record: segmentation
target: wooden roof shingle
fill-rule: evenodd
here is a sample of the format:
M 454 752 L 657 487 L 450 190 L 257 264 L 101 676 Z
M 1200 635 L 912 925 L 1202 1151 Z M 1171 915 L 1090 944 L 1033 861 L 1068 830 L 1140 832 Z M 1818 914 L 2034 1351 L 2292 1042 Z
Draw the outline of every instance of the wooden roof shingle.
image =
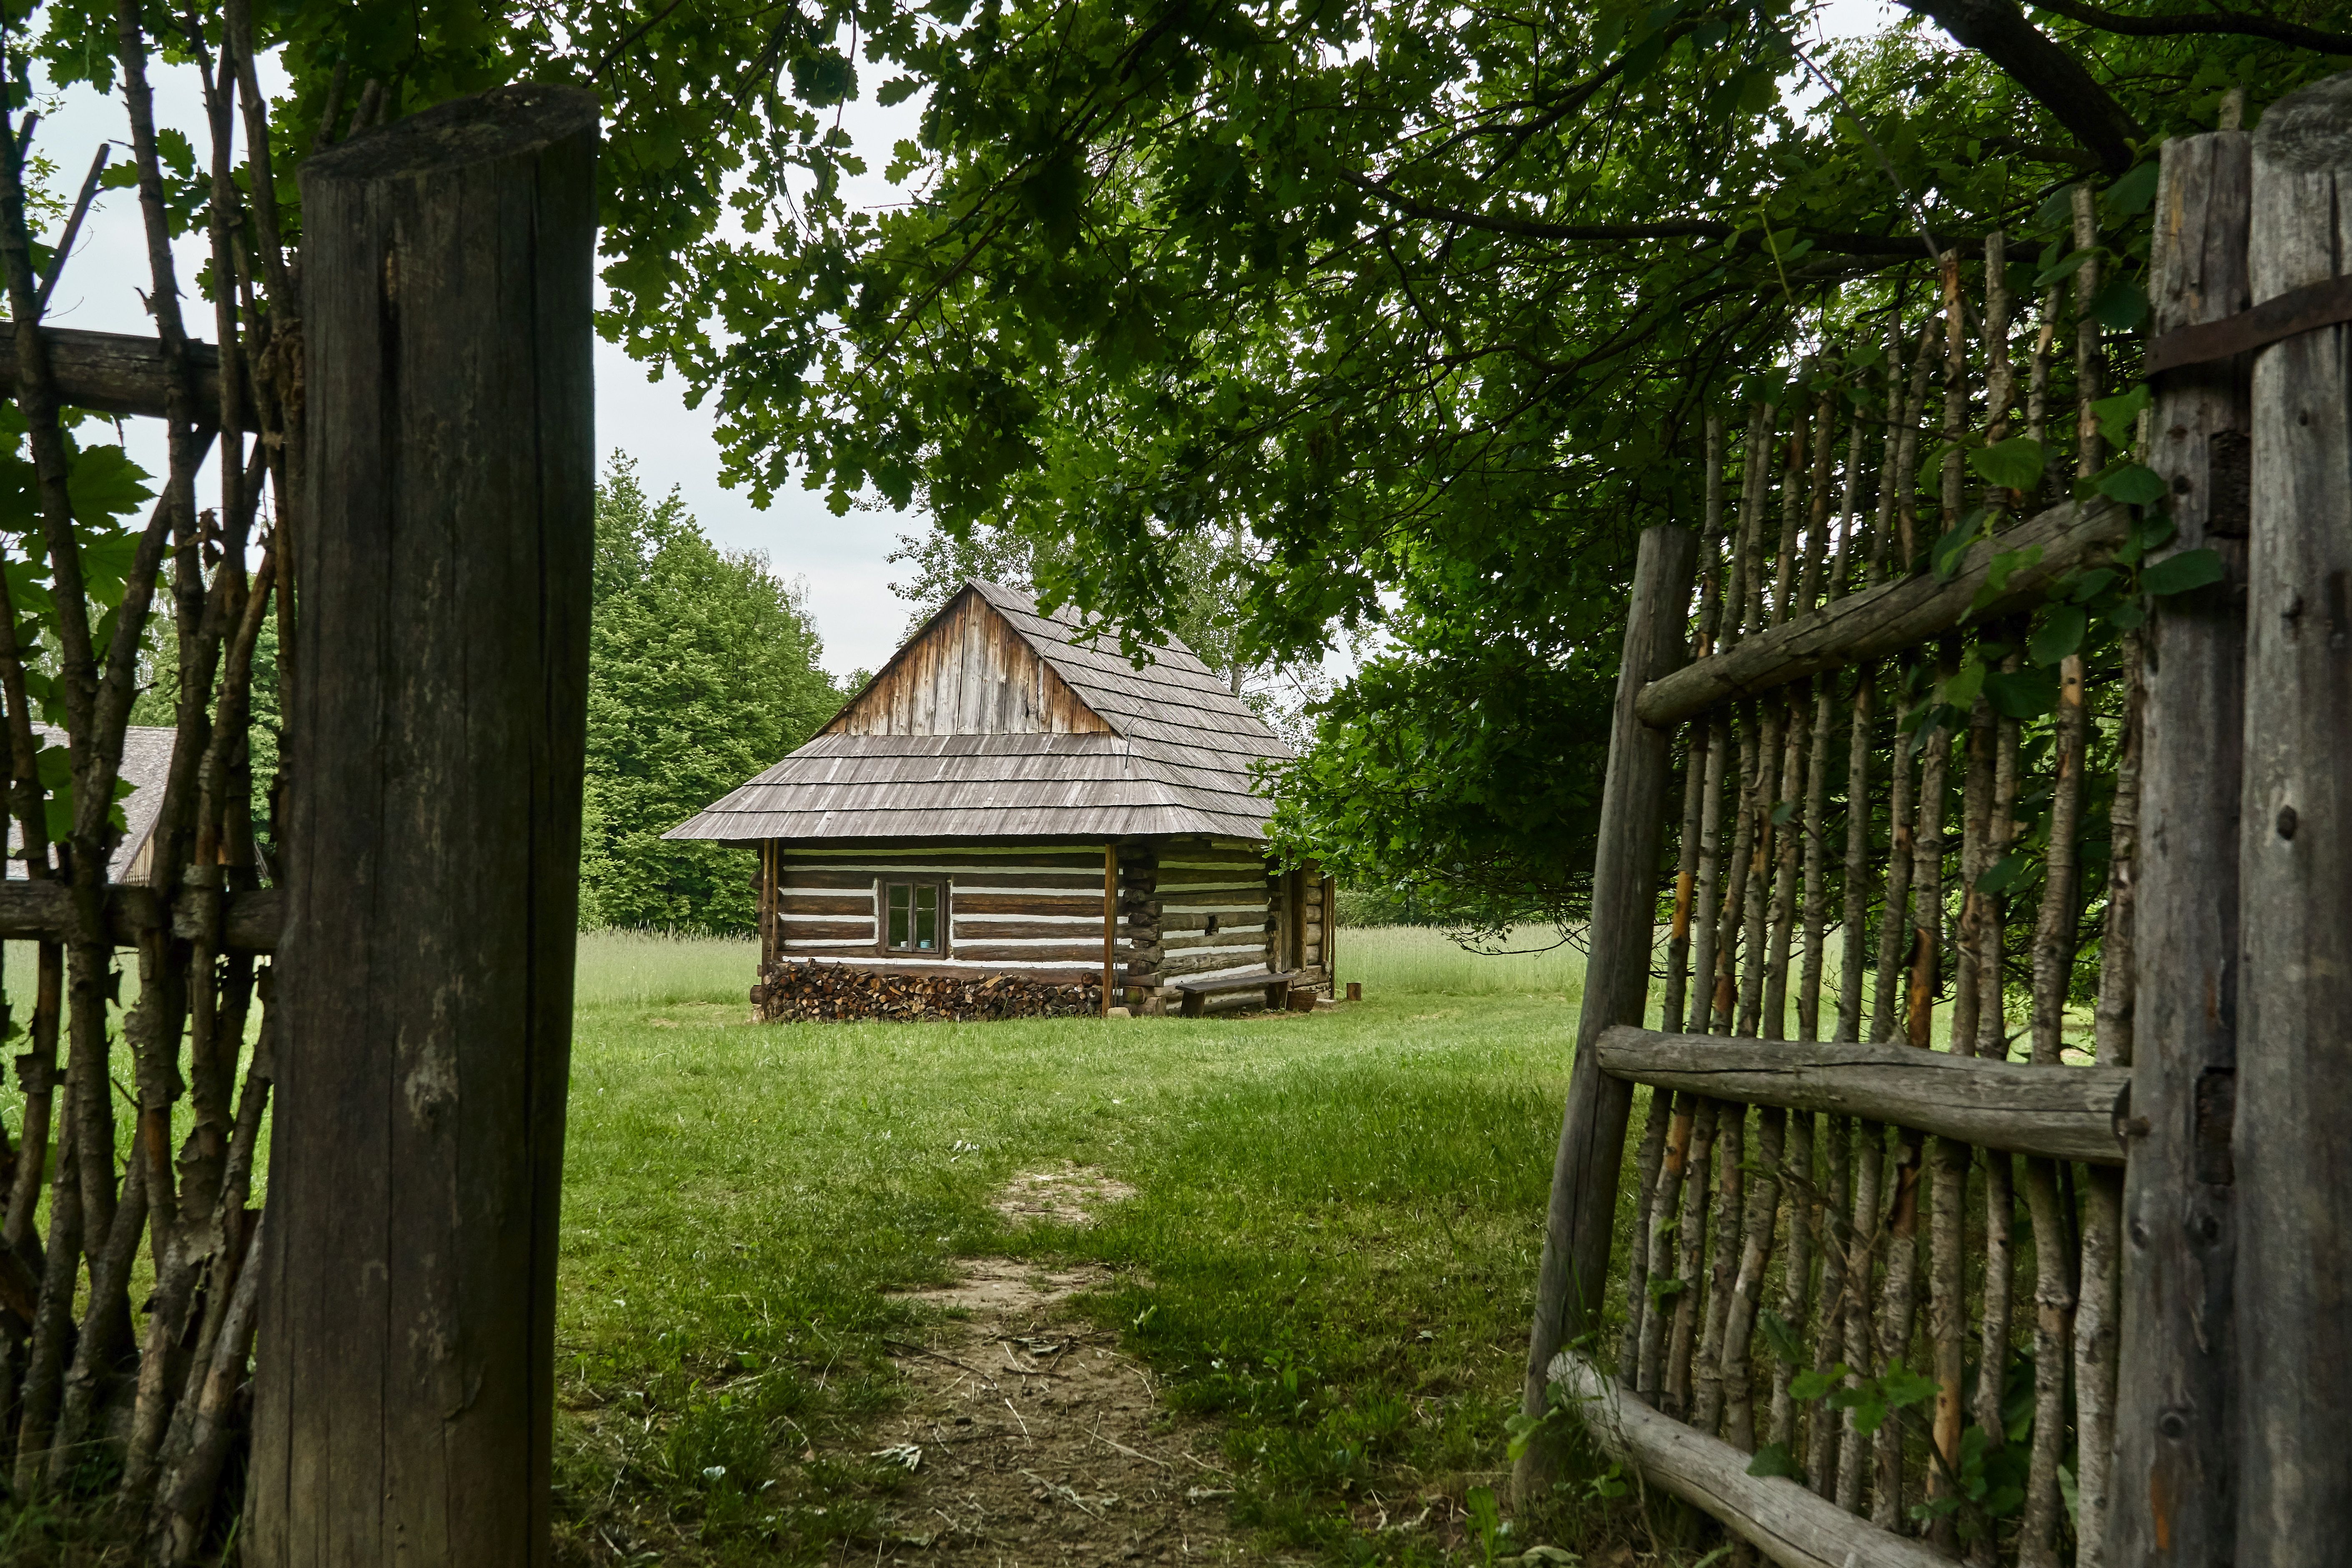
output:
M 1287 759 L 1291 752 L 1190 649 L 1176 642 L 1152 647 L 1153 662 L 1138 670 L 1118 651 L 1113 632 L 1098 646 L 1074 640 L 1081 626 L 1067 609 L 1047 616 L 1018 590 L 976 581 L 968 584 L 813 741 L 666 835 L 670 839 L 727 842 L 1006 838 L 1101 840 L 1140 836 L 1193 835 L 1254 840 L 1264 838 L 1267 806 L 1252 773 L 1260 763 Z M 890 683 L 922 662 L 908 656 L 973 600 L 985 605 L 1103 726 L 1079 733 L 1031 728 L 981 733 L 908 733 L 906 703 L 890 704 Z M 1016 704 L 987 704 L 990 713 L 1011 711 Z

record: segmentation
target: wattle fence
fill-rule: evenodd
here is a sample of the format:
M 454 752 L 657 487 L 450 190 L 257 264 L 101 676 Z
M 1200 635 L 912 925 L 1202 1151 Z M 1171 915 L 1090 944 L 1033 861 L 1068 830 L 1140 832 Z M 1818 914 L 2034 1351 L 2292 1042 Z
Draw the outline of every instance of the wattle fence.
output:
M 1815 355 L 1776 399 L 1709 422 L 1705 527 L 1643 536 L 1609 763 L 1587 984 L 1531 1335 L 1517 1487 L 1525 1502 L 1557 1478 L 1574 1428 L 1779 1564 L 2325 1563 L 2352 1526 L 2352 1477 L 2336 1429 L 2352 1397 L 2344 1283 L 2352 1270 L 2352 1147 L 2325 1119 L 2351 1095 L 2352 745 L 2352 280 L 2340 276 L 2352 196 L 2352 77 L 2273 105 L 2257 133 L 2226 131 L 2168 142 L 2155 210 L 2150 339 L 2119 345 L 2095 324 L 2097 215 L 2078 192 L 2074 268 L 2018 310 L 1999 234 L 1978 258 L 1948 254 L 1926 321 L 1897 313 L 1878 342 Z M 2129 353 L 2153 392 L 2117 391 L 2106 360 Z

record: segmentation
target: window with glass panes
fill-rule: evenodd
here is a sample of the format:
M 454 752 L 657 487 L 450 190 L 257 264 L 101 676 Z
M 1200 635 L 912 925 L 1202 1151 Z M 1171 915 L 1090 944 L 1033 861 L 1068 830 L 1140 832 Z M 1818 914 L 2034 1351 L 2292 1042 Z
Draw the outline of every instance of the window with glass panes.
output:
M 936 953 L 945 951 L 944 912 L 947 900 L 943 885 L 933 882 L 887 882 L 884 884 L 884 944 L 886 951 Z

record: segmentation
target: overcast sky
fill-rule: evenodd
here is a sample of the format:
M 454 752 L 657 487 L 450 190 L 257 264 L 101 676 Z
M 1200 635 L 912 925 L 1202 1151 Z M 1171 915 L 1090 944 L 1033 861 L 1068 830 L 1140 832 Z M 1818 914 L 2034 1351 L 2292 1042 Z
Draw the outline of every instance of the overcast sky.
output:
M 886 561 L 899 534 L 922 531 L 920 517 L 860 510 L 835 519 L 817 494 L 791 488 L 762 511 L 719 482 L 719 458 L 710 411 L 688 409 L 677 380 L 656 382 L 617 349 L 600 341 L 596 348 L 599 449 L 625 450 L 637 460 L 643 480 L 656 495 L 676 488 L 709 533 L 725 546 L 761 551 L 781 577 L 805 579 L 827 667 L 836 674 L 877 667 L 897 646 L 909 609 L 887 586 L 896 572 Z M 134 191 L 101 192 L 54 298 L 47 320 L 60 327 L 140 333 L 151 331 L 141 300 L 149 284 Z M 67 96 L 43 122 L 36 144 L 59 163 L 57 183 L 69 198 L 99 142 L 127 135 L 120 103 L 80 89 Z M 873 206 L 898 199 L 878 174 L 892 142 L 913 134 L 917 103 L 884 110 L 867 101 L 846 105 L 842 122 L 876 172 L 848 185 L 851 201 Z M 158 120 L 194 131 L 202 120 L 194 71 L 158 68 Z M 1847 37 L 1883 26 L 1894 9 L 1881 0 L 1833 0 L 1824 16 L 1829 33 Z M 163 468 L 159 434 L 150 421 L 134 421 L 126 428 L 135 453 L 159 477 Z M 204 259 L 200 236 L 180 242 L 184 292 Z M 185 304 L 193 334 L 211 339 L 210 313 L 192 296 Z M 882 74 L 866 68 L 868 90 Z

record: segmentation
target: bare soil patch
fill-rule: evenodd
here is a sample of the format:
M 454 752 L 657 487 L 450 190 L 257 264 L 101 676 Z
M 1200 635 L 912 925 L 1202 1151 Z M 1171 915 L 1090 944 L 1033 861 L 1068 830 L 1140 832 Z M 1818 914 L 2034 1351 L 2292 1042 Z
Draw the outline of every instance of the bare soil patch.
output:
M 918 1342 L 895 1343 L 893 1358 L 909 1385 L 904 1407 L 876 1428 L 877 1457 L 908 1467 L 908 1483 L 886 1505 L 884 1556 L 908 1568 L 1127 1568 L 1128 1564 L 1227 1564 L 1247 1557 L 1228 1522 L 1230 1487 L 1211 1427 L 1167 1414 L 1148 1369 L 1118 1349 L 1116 1334 L 1087 1323 L 1067 1309 L 1071 1298 L 1112 1278 L 1100 1267 L 1045 1268 L 1003 1258 L 971 1259 L 960 1282 L 909 1295 L 946 1310 Z M 996 1202 L 1002 1213 L 1087 1222 L 1099 1205 L 1132 1195 L 1132 1189 L 1087 1168 L 1020 1176 Z
M 1028 1173 L 1015 1176 L 991 1205 L 1009 1220 L 1044 1219 L 1081 1226 L 1093 1224 L 1102 1207 L 1135 1196 L 1135 1189 L 1095 1167 L 1070 1165 L 1060 1170 Z

